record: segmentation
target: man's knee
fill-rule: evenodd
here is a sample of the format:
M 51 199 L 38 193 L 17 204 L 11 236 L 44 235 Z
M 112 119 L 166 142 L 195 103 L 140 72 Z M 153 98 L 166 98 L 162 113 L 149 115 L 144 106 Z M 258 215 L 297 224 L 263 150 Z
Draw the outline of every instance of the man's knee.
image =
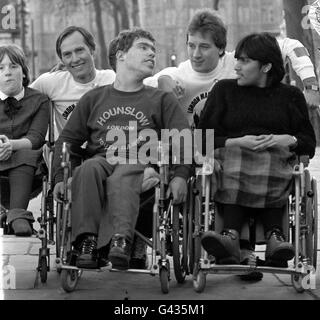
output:
M 84 161 L 79 168 L 80 169 L 78 173 L 85 174 L 91 174 L 100 173 L 104 171 L 102 166 L 101 161 L 99 158 L 91 158 Z

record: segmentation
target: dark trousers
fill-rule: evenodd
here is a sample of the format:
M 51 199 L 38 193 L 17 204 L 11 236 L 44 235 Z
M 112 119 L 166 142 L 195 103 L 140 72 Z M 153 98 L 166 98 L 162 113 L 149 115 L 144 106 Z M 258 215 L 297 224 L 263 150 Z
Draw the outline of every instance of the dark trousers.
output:
M 81 166 L 77 167 L 73 175 L 72 186 L 72 242 L 79 236 L 86 233 L 90 233 L 98 235 L 98 248 L 107 245 L 114 234 L 118 233 L 123 234 L 132 241 L 134 230 L 139 212 L 140 196 L 145 165 L 140 164 L 132 165 L 111 165 L 102 157 L 95 157 L 85 161 Z
M 226 204 L 218 203 L 218 210 L 220 210 L 223 216 L 224 228 L 229 229 L 233 229 L 237 231 L 241 234 L 241 230 L 244 223 L 248 221 L 249 217 L 259 217 L 262 223 L 265 233 L 274 228 L 278 228 L 282 231 L 282 226 L 284 207 L 280 208 L 253 208 L 245 207 L 237 205 L 230 204 Z
M 9 190 L 3 190 L 7 188 L 3 188 L 3 183 L 1 186 L 1 194 L 4 198 L 8 198 L 8 194 L 10 194 L 10 198 L 9 209 L 14 209 L 18 208 L 26 210 L 28 206 L 30 197 L 32 190 L 33 179 L 34 179 L 35 168 L 31 166 L 26 165 L 23 165 L 4 171 L 0 173 L 3 176 L 8 177 L 9 183 Z

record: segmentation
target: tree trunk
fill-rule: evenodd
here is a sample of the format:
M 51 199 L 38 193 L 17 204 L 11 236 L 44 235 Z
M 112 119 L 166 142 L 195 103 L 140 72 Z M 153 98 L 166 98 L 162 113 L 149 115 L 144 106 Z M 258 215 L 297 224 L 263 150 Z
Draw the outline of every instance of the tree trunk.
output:
M 140 27 L 141 23 L 140 24 L 139 8 L 139 4 L 138 0 L 132 0 L 132 16 L 133 26 L 135 26 Z
M 120 13 L 121 17 L 121 28 L 124 29 L 129 29 L 130 27 L 129 17 L 127 7 L 125 0 L 118 0 L 119 4 L 118 5 L 118 9 Z
M 214 10 L 219 10 L 219 0 L 213 0 L 213 6 Z
M 130 27 L 128 12 L 127 5 L 125 0 L 108 0 L 108 2 L 112 4 L 115 10 L 114 11 L 114 17 L 118 16 L 117 15 L 118 13 L 121 17 L 121 25 L 119 25 L 119 29 L 123 30 L 124 29 L 129 29 Z
M 117 6 L 113 6 L 113 14 L 114 24 L 115 30 L 114 28 L 115 37 L 119 34 L 120 30 L 120 24 L 118 11 L 116 7 Z
M 96 23 L 98 35 L 98 38 L 100 46 L 100 60 L 101 66 L 99 66 L 103 69 L 110 69 L 110 65 L 109 64 L 107 48 L 104 36 L 104 32 L 103 27 L 101 9 L 101 5 L 100 0 L 93 0 L 94 10 L 95 8 L 96 19 Z

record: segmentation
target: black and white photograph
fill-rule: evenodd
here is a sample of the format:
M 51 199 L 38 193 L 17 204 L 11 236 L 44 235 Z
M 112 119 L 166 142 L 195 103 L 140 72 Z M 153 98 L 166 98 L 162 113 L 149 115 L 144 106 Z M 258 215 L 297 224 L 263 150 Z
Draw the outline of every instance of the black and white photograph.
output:
M 0 0 L 0 300 L 69 300 L 109 301 L 105 306 L 110 319 L 169 317 L 184 316 L 207 318 L 224 301 L 290 301 L 320 300 L 319 241 L 320 174 L 320 0 Z

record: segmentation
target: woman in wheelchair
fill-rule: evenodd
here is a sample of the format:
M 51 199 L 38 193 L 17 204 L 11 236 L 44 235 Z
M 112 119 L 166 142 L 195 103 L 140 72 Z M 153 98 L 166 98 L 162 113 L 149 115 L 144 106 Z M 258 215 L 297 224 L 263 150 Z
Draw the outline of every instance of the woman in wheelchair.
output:
M 49 102 L 46 96 L 35 90 L 27 87 L 29 83 L 29 73 L 24 53 L 17 45 L 2 45 L 0 48 L 0 172 L 1 176 L 9 181 L 9 190 L 4 190 L 2 182 L 1 185 L 1 190 L 3 197 L 9 198 L 9 210 L 7 214 L 7 221 L 13 232 L 18 236 L 30 236 L 32 233 L 32 222 L 35 221 L 31 212 L 26 211 L 31 193 L 34 174 L 41 156 L 41 148 L 44 142 L 48 125 L 49 113 Z
M 219 81 L 210 93 L 200 120 L 199 129 L 215 129 L 215 159 L 221 163 L 221 170 L 214 199 L 222 214 L 224 226 L 222 232 L 208 231 L 203 234 L 201 241 L 205 250 L 216 258 L 218 264 L 234 264 L 245 263 L 248 259 L 248 251 L 252 250 L 247 243 L 239 240 L 241 229 L 248 216 L 260 219 L 264 228 L 266 243 L 265 263 L 270 266 L 287 267 L 287 261 L 294 257 L 293 245 L 285 240 L 282 228 L 282 218 L 285 206 L 290 193 L 293 169 L 290 161 L 294 155 L 307 155 L 312 158 L 315 152 L 315 135 L 308 117 L 306 102 L 302 93 L 298 88 L 282 84 L 281 81 L 285 73 L 279 47 L 275 38 L 266 33 L 248 35 L 238 43 L 235 54 L 237 61 L 236 67 L 237 79 Z

